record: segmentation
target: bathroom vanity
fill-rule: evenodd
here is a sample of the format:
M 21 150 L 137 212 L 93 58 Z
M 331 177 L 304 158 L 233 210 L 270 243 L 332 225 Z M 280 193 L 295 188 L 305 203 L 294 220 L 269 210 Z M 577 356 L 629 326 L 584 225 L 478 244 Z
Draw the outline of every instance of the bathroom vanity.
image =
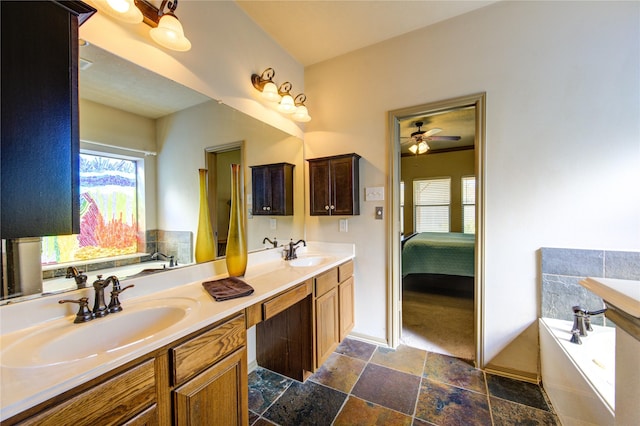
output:
M 74 324 L 75 306 L 59 305 L 56 298 L 49 297 L 3 306 L 0 310 L 2 333 L 0 337 L 1 424 L 128 424 L 248 424 L 248 348 L 255 345 L 258 364 L 303 380 L 319 366 L 353 325 L 353 244 L 309 243 L 306 249 L 300 249 L 297 262 L 281 260 L 281 248 L 250 254 L 248 268 L 243 280 L 255 289 L 250 296 L 217 302 L 202 288 L 202 282 L 225 277 L 224 259 L 125 281 L 135 286 L 119 296 L 125 311 L 81 324 Z M 298 351 L 285 351 L 266 337 L 277 335 L 291 343 Z M 64 298 L 93 297 L 90 289 L 82 289 Z M 255 325 L 257 338 L 255 343 L 246 337 Z M 274 360 L 287 360 L 281 366 L 269 364 Z

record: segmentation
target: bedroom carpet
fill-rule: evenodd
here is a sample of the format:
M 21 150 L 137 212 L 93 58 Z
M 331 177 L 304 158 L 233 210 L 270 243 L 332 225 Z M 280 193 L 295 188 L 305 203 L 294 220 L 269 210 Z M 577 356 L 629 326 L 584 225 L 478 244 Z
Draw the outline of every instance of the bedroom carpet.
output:
M 454 291 L 442 290 L 449 278 L 439 277 L 416 277 L 411 275 L 406 277 L 403 286 L 403 298 L 402 309 L 403 323 L 401 343 L 405 345 L 433 352 L 470 360 L 475 358 L 474 331 L 474 300 L 469 291 L 460 292 L 459 286 L 465 287 L 464 282 L 456 282 L 458 288 Z M 465 286 L 473 286 L 472 278 Z

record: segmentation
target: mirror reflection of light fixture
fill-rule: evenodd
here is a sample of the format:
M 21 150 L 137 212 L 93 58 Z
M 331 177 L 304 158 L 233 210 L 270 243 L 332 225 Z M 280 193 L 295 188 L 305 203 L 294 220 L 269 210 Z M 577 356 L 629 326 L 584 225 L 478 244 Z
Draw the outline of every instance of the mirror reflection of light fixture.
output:
M 272 80 L 275 74 L 274 68 L 268 68 L 263 71 L 261 75 L 252 74 L 251 79 L 253 86 L 262 93 L 262 97 L 267 101 L 276 102 L 280 101 L 281 97 L 278 93 L 277 85 Z
M 279 87 L 278 92 L 281 97 L 280 101 L 277 108 L 281 112 L 287 114 L 291 114 L 295 112 L 297 107 L 296 106 L 293 98 L 290 93 L 292 86 L 290 82 L 285 82 Z
M 155 42 L 168 49 L 179 51 L 187 51 L 191 49 L 191 43 L 184 35 L 184 30 L 175 13 L 178 4 L 178 0 L 163 0 L 159 8 L 157 8 L 151 4 L 150 0 L 93 0 L 101 11 L 111 16 L 128 23 L 138 23 L 143 22 L 152 27 L 150 31 L 150 36 Z
M 300 94 L 295 97 L 294 102 L 296 109 L 292 116 L 293 119 L 300 122 L 307 122 L 311 120 L 311 118 L 308 113 L 308 111 L 304 103 L 306 100 L 306 95 Z
M 251 81 L 254 88 L 260 92 L 263 99 L 272 102 L 278 102 L 276 107 L 279 112 L 289 115 L 290 113 L 292 119 L 299 122 L 307 122 L 311 120 L 308 110 L 305 104 L 306 96 L 302 93 L 294 97 L 290 93 L 292 89 L 292 84 L 288 81 L 284 83 L 278 88 L 273 80 L 275 72 L 272 68 L 268 68 L 263 71 L 261 75 L 255 74 L 251 74 Z

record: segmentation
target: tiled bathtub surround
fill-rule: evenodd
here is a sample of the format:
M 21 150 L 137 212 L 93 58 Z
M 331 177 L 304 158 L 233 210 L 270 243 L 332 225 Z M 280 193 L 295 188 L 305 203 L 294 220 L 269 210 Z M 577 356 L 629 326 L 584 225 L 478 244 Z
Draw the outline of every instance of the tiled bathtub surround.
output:
M 580 285 L 579 281 L 587 277 L 626 279 L 636 280 L 640 279 L 640 252 L 551 248 L 541 248 L 541 259 L 542 282 L 541 291 L 541 316 L 572 321 L 573 317 L 572 306 L 579 305 L 589 310 L 597 310 L 605 307 L 602 299 L 590 292 Z M 596 316 L 591 318 L 593 324 L 603 325 L 606 321 L 603 316 Z
M 174 256 L 178 263 L 183 265 L 188 264 L 193 262 L 192 256 L 193 250 L 193 232 L 187 231 L 149 230 L 146 234 L 146 253 L 160 252 L 169 256 Z
M 192 263 L 193 241 L 193 234 L 189 231 L 178 231 L 150 230 L 145 232 L 145 252 L 151 254 L 155 252 L 160 252 L 170 256 L 174 256 L 180 265 L 184 265 Z M 116 268 L 150 260 L 150 256 L 144 256 L 98 262 L 85 263 L 79 262 L 73 264 L 79 270 L 87 273 L 98 270 Z M 46 270 L 43 271 L 43 279 L 62 277 L 66 275 L 66 266 L 61 268 Z

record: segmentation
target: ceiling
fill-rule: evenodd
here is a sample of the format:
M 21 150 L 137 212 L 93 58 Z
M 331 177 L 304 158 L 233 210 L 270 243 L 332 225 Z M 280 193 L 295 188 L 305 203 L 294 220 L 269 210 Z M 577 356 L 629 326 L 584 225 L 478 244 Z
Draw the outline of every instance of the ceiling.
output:
M 235 0 L 248 16 L 280 45 L 286 51 L 305 67 L 442 21 L 455 17 L 496 2 L 496 0 L 417 0 L 392 0 L 388 1 L 374 0 L 355 1 L 351 0 L 322 1 L 312 0 L 273 1 L 269 0 Z
M 416 122 L 422 122 L 421 131 L 427 131 L 437 128 L 442 130 L 434 134 L 435 137 L 442 136 L 460 136 L 460 140 L 456 141 L 427 141 L 430 153 L 473 148 L 475 143 L 475 107 L 465 107 L 452 110 L 444 111 L 440 111 L 428 114 L 423 114 L 404 120 L 400 120 L 400 131 L 401 155 L 415 155 L 410 153 L 409 147 L 415 143 L 411 138 L 411 133 L 417 131 Z

